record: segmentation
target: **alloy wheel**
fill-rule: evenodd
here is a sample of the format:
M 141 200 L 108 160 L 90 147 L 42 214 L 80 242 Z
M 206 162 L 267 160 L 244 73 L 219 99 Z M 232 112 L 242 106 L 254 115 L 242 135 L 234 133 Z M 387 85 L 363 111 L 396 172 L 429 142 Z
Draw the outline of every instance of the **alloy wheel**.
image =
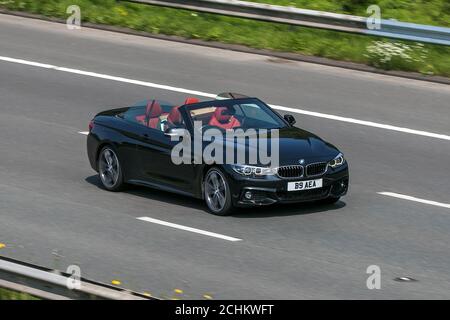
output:
M 113 150 L 105 148 L 100 156 L 99 167 L 100 176 L 103 184 L 108 188 L 113 188 L 117 184 L 119 177 L 119 170 L 120 172 L 119 162 L 117 156 Z
M 226 202 L 227 191 L 227 187 L 224 178 L 221 173 L 215 170 L 211 170 L 208 174 L 205 179 L 205 196 L 207 204 L 210 209 L 215 212 L 219 212 L 224 209 Z

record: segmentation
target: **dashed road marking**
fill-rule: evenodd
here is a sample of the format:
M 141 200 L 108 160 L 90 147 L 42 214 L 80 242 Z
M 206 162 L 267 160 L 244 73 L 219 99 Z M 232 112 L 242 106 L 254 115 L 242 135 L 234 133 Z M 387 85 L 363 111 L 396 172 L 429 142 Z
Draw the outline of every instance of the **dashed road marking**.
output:
M 224 235 L 199 229 L 185 226 L 168 222 L 148 217 L 139 217 L 138 220 L 144 221 L 169 227 L 186 231 L 204 235 L 229 241 L 235 242 L 238 241 L 242 241 L 242 239 L 232 237 Z
M 435 206 L 442 207 L 450 209 L 450 204 L 443 203 L 424 199 L 414 197 L 406 195 L 396 193 L 388 192 L 378 192 L 378 194 L 392 197 L 415 202 L 422 203 Z

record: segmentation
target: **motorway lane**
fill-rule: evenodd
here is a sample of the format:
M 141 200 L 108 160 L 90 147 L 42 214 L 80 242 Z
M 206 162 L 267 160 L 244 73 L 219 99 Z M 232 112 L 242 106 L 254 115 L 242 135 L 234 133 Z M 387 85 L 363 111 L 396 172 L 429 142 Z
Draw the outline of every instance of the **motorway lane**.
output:
M 65 25 L 15 17 L 0 14 L 0 33 L 1 55 L 85 70 L 104 73 L 213 93 L 223 92 L 231 88 L 237 88 L 246 94 L 260 97 L 271 103 L 321 112 L 352 117 L 422 130 L 450 134 L 450 116 L 448 111 L 450 96 L 450 90 L 448 85 L 437 84 L 317 65 L 269 58 L 262 56 L 215 49 L 89 29 L 75 30 L 67 30 Z M 148 89 L 147 95 L 153 91 Z
M 0 253 L 46 265 L 56 264 L 52 251 L 57 248 L 63 256 L 57 266 L 64 267 L 72 263 L 79 263 L 86 276 L 106 282 L 118 277 L 127 287 L 160 295 L 170 295 L 173 288 L 183 288 L 186 298 L 200 298 L 205 292 L 219 298 L 444 298 L 450 297 L 448 269 L 450 262 L 448 251 L 450 221 L 449 210 L 377 195 L 378 191 L 391 191 L 448 203 L 450 175 L 443 160 L 449 157 L 449 142 L 311 117 L 296 116 L 299 125 L 315 132 L 341 147 L 351 163 L 352 192 L 338 206 L 279 206 L 255 210 L 240 210 L 235 216 L 223 218 L 208 215 L 200 201 L 140 188 L 114 195 L 100 189 L 85 156 L 85 137 L 76 133 L 85 129 L 90 117 L 107 106 L 117 106 L 133 102 L 151 93 L 172 101 L 182 101 L 186 95 L 8 63 L 0 62 L 0 215 L 0 241 L 9 245 Z M 71 50 L 71 54 L 55 57 L 48 49 L 57 46 L 58 39 L 37 28 L 28 30 L 28 38 L 10 37 L 17 29 L 11 28 L 0 36 L 9 38 L 7 42 L 1 41 L 0 54 L 79 68 L 157 82 L 160 78 L 145 76 L 136 61 L 128 62 L 124 72 L 111 62 L 109 47 L 115 41 L 95 39 L 81 52 Z M 405 99 L 413 90 L 418 95 L 433 96 L 426 106 L 430 113 L 420 121 L 424 110 L 412 107 L 405 126 L 445 133 L 444 122 L 449 113 L 436 114 L 448 98 L 448 87 L 414 82 L 399 94 Z M 197 74 L 213 73 L 215 80 L 187 77 L 184 87 L 215 93 L 212 83 L 220 84 L 222 79 L 217 75 L 229 67 L 200 66 L 205 57 L 189 45 L 184 55 L 181 47 L 172 44 L 162 47 L 152 46 L 169 52 L 161 59 L 170 59 L 173 50 L 198 67 Z M 141 215 L 241 238 L 242 242 L 232 243 L 136 220 Z M 382 267 L 383 291 L 370 291 L 365 288 L 365 270 L 371 263 Z M 342 75 L 340 69 L 314 66 L 307 70 L 322 84 Z M 375 76 L 357 75 L 379 85 L 379 90 L 389 96 L 393 80 Z M 392 109 L 388 99 L 379 106 L 387 120 L 403 119 L 404 110 Z M 161 82 L 180 85 L 176 68 L 165 67 L 160 70 Z M 264 69 L 258 71 L 270 79 L 272 67 L 289 72 L 299 66 L 270 65 L 266 70 L 264 59 L 251 57 Z M 333 112 L 356 118 L 371 115 L 369 110 L 348 110 L 338 103 Z M 243 92 L 253 76 L 250 64 L 233 87 Z M 251 56 L 233 53 L 226 63 L 240 67 Z M 407 284 L 393 282 L 392 278 L 405 275 L 419 278 L 420 282 Z M 364 91 L 369 84 L 348 77 L 349 85 Z M 71 37 L 72 46 L 88 41 L 90 34 Z M 135 47 L 125 48 L 119 39 L 114 39 L 122 51 L 135 54 Z M 324 91 L 319 99 L 334 99 L 334 91 Z M 271 91 L 258 81 L 252 90 Z M 47 39 L 45 48 L 29 39 Z M 348 105 L 356 104 L 359 98 L 347 95 Z M 142 56 L 157 54 L 144 46 Z M 188 67 L 179 74 L 182 79 L 192 70 Z M 287 97 L 289 90 L 277 89 Z M 22 47 L 21 57 L 14 51 Z M 271 100 L 278 104 L 290 101 Z M 383 118 L 366 118 L 379 121 Z

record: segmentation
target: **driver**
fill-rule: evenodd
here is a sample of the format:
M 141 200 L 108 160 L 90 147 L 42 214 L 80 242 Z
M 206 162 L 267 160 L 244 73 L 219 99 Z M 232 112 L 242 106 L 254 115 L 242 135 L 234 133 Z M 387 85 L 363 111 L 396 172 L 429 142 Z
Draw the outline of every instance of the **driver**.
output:
M 236 127 L 240 127 L 241 125 L 239 121 L 232 113 L 228 108 L 224 107 L 217 107 L 209 122 L 209 125 L 221 128 L 226 130 L 227 129 L 235 128 Z

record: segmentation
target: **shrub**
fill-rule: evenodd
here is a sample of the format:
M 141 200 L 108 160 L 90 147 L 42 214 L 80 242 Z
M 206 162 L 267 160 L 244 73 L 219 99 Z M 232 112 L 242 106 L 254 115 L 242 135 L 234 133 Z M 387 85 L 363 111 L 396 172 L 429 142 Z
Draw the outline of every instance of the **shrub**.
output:
M 368 59 L 369 64 L 375 67 L 388 70 L 393 69 L 415 70 L 417 64 L 423 64 L 427 58 L 428 50 L 425 49 L 423 44 L 417 43 L 410 45 L 401 42 L 387 41 L 374 41 L 366 47 L 367 53 L 365 55 Z

